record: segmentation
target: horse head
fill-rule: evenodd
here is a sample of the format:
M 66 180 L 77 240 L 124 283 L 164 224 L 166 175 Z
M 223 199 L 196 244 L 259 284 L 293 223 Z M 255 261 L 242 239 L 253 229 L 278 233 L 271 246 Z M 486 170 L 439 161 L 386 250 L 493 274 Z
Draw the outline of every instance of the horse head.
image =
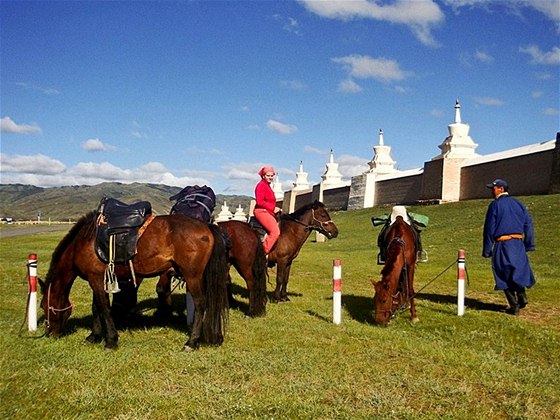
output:
M 381 326 L 387 326 L 392 317 L 395 304 L 395 300 L 392 294 L 388 283 L 382 280 L 377 282 L 373 281 L 372 282 L 374 286 L 375 293 L 374 298 L 374 324 Z
M 312 220 L 310 224 L 312 228 L 313 228 L 330 239 L 336 238 L 338 235 L 338 229 L 334 222 L 332 221 L 330 216 L 323 203 L 316 200 L 311 207 L 312 215 Z
M 67 294 L 62 292 L 56 292 L 52 286 L 52 282 L 48 282 L 46 283 L 40 279 L 38 279 L 42 294 L 41 307 L 45 313 L 46 336 L 61 337 L 65 325 L 72 312 L 72 305 L 69 300 Z

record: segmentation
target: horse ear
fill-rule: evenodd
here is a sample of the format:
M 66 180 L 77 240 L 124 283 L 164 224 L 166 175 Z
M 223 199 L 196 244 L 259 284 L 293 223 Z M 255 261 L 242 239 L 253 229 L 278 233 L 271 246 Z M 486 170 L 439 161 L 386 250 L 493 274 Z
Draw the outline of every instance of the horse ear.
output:
M 44 291 L 46 290 L 46 285 L 42 279 L 38 278 L 37 279 L 38 283 L 40 286 L 41 290 L 43 293 L 44 295 Z

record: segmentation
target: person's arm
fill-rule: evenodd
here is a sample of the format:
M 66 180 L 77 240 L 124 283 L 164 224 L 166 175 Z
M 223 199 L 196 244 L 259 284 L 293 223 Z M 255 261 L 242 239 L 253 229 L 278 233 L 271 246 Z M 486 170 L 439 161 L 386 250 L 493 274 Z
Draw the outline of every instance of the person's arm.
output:
M 485 259 L 491 257 L 492 253 L 492 249 L 494 240 L 495 220 L 496 219 L 494 201 L 489 207 L 487 211 L 484 224 L 483 235 L 483 246 L 482 255 Z

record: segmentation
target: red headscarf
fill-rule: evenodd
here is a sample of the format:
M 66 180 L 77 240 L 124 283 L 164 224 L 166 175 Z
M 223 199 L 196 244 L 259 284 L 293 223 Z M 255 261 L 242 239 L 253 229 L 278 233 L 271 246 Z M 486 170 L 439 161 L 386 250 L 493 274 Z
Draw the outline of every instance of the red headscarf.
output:
M 266 173 L 271 172 L 275 175 L 276 173 L 275 169 L 271 166 L 263 166 L 258 173 L 261 177 L 265 175 Z

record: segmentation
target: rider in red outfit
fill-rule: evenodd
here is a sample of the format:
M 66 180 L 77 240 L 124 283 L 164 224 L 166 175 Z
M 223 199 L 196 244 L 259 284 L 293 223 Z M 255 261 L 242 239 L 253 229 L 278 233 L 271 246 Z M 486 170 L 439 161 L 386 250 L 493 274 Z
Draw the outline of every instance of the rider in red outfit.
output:
M 267 236 L 263 242 L 263 248 L 267 256 L 279 237 L 280 232 L 276 218 L 276 214 L 281 213 L 281 208 L 277 207 L 275 195 L 272 189 L 271 184 L 275 175 L 275 169 L 271 166 L 264 166 L 258 173 L 261 177 L 255 188 L 255 195 L 256 203 L 254 211 L 254 216 L 261 224 L 267 232 Z

